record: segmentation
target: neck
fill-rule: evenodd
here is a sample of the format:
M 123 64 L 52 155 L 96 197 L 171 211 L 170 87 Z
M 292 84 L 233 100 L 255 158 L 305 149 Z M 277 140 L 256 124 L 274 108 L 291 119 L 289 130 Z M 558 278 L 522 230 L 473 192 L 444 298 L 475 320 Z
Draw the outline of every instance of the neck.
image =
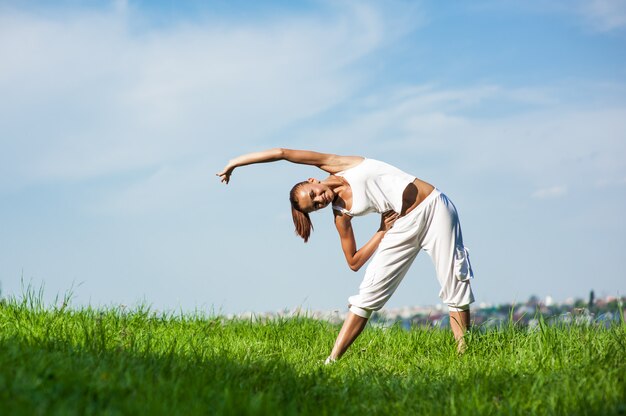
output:
M 343 178 L 332 175 L 330 175 L 330 176 L 321 182 L 330 188 L 334 191 L 343 186 L 346 185 L 345 179 L 344 181 Z
M 335 195 L 333 202 L 334 205 L 338 199 L 343 201 L 347 195 L 351 195 L 351 190 L 349 184 L 342 178 L 334 175 L 330 175 L 329 177 L 322 181 L 322 182 L 332 190 Z

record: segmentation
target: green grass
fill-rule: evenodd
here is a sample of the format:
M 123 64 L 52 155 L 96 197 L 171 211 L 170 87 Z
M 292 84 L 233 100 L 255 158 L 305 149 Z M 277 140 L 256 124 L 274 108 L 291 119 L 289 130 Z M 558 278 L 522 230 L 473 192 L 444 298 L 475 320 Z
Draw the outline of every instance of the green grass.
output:
M 328 323 L 300 317 L 263 322 L 188 315 L 157 314 L 142 306 L 130 312 L 118 307 L 100 310 L 45 307 L 31 291 L 21 299 L 4 299 L 0 304 L 0 415 L 109 414 L 413 414 L 532 414 L 597 415 L 626 414 L 626 325 L 600 326 L 547 326 L 542 322 L 538 329 L 530 332 L 515 326 L 486 331 L 472 330 L 468 335 L 468 350 L 458 357 L 450 331 L 433 329 L 367 328 L 342 360 L 331 366 L 322 366 L 339 328 Z

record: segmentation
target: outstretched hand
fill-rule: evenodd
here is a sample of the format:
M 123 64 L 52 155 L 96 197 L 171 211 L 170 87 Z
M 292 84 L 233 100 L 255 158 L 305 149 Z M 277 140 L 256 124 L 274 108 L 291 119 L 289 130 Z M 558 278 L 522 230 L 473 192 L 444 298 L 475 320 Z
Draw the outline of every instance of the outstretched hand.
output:
M 391 229 L 393 225 L 398 218 L 399 214 L 392 210 L 386 212 L 381 214 L 381 221 L 379 231 L 383 231 L 386 232 L 390 229 Z
M 217 173 L 216 172 L 216 176 L 219 176 L 222 183 L 228 184 L 230 179 L 230 177 L 234 169 L 234 167 L 230 167 L 228 164 L 221 172 Z

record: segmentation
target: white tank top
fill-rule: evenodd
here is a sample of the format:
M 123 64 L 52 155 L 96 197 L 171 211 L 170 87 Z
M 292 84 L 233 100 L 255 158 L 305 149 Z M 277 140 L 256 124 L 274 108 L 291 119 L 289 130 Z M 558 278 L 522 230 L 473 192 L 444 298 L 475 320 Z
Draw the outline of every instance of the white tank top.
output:
M 372 212 L 383 213 L 390 210 L 400 213 L 402 206 L 402 196 L 407 185 L 415 180 L 415 176 L 410 175 L 395 167 L 383 162 L 366 158 L 356 166 L 337 173 L 336 176 L 342 176 L 349 184 L 352 191 L 352 206 L 350 210 L 333 205 L 333 209 L 352 216 L 360 216 Z

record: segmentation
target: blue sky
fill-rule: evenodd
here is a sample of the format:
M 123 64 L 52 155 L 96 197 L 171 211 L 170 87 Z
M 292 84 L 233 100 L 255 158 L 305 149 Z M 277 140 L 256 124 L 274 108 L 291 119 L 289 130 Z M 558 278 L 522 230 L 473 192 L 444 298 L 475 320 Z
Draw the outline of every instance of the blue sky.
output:
M 600 296 L 625 294 L 623 271 L 626 198 L 626 0 L 556 1 L 394 2 L 185 2 L 55 2 L 0 1 L 0 280 L 3 295 L 20 295 L 22 280 L 44 288 L 48 300 L 73 288 L 75 305 L 110 305 L 148 303 L 158 310 L 201 310 L 227 313 L 276 311 L 284 309 L 345 310 L 347 297 L 358 288 L 363 272 L 352 273 L 345 264 L 329 211 L 314 214 L 315 232 L 306 246 L 293 235 L 287 196 L 292 183 L 321 174 L 312 168 L 281 163 L 248 167 L 236 171 L 227 187 L 213 177 L 229 159 L 241 153 L 276 147 L 306 148 L 333 153 L 362 155 L 386 161 L 435 184 L 452 198 L 458 209 L 476 273 L 474 286 L 478 303 L 525 301 L 531 294 L 556 298 L 585 297 L 592 288 Z M 423 252 L 388 305 L 437 304 L 439 290 L 430 259 Z M 378 217 L 355 218 L 356 239 L 363 244 L 376 229 Z

